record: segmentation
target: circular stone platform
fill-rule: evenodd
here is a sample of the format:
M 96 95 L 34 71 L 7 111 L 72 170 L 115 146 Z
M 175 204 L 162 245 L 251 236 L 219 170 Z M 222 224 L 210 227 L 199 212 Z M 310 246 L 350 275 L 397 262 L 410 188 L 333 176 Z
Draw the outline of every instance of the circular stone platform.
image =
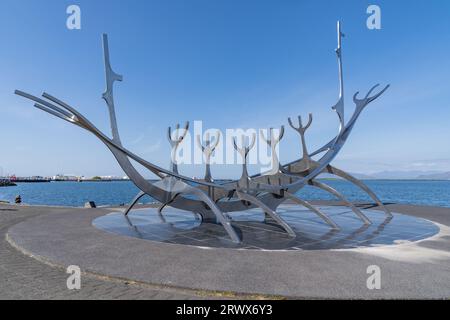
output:
M 289 246 L 277 244 L 276 250 L 248 250 L 207 246 L 208 241 L 203 241 L 204 246 L 175 243 L 169 232 L 157 233 L 163 238 L 153 241 L 116 234 L 97 228 L 101 221 L 119 219 L 119 215 L 110 214 L 114 210 L 124 210 L 108 208 L 86 209 L 78 208 L 68 209 L 48 208 L 48 213 L 23 221 L 9 228 L 6 238 L 15 248 L 43 262 L 64 267 L 77 264 L 83 272 L 92 274 L 161 286 L 175 287 L 213 294 L 236 294 L 305 298 L 450 298 L 450 209 L 400 205 L 389 205 L 391 211 L 398 212 L 391 221 L 382 226 L 386 216 L 379 210 L 369 210 L 365 211 L 375 223 L 364 231 L 359 230 L 363 224 L 344 207 L 330 207 L 321 203 L 322 207 L 343 227 L 341 236 L 335 235 L 324 241 L 330 229 L 304 210 L 295 228 L 304 238 L 311 237 L 322 238 L 321 246 L 342 245 L 339 239 L 350 238 L 359 245 L 353 249 L 348 239 L 349 248 L 318 250 L 277 250 Z M 182 232 L 199 231 L 199 228 L 190 229 L 198 223 L 189 214 L 182 220 L 176 220 L 169 209 L 164 215 L 170 226 L 169 231 L 177 230 L 176 242 Z M 130 215 L 140 232 L 147 230 L 150 217 L 157 218 L 151 211 L 136 210 Z M 252 232 L 245 228 L 252 224 L 262 224 L 262 215 L 255 212 L 258 222 L 241 221 L 239 214 L 234 216 L 234 225 L 242 230 L 244 245 L 251 240 Z M 375 265 L 381 270 L 381 290 L 371 290 L 367 288 L 368 268 Z M 271 230 L 269 236 L 278 239 L 285 235 Z M 287 221 L 291 213 L 289 208 L 281 214 Z M 257 231 L 253 231 L 253 244 L 257 239 Z M 316 234 L 303 232 L 316 229 Z M 267 239 L 264 243 L 277 243 Z M 320 242 L 310 248 L 318 248 Z M 273 230 L 280 231 L 276 225 Z
M 221 224 L 202 223 L 198 215 L 185 211 L 168 207 L 160 214 L 156 208 L 150 208 L 134 210 L 129 213 L 128 217 L 116 212 L 105 215 L 94 220 L 93 225 L 98 228 L 113 233 L 148 240 L 177 244 L 216 248 L 229 248 L 267 250 L 307 250 L 330 249 L 343 249 L 397 244 L 401 242 L 410 242 L 424 239 L 439 233 L 439 228 L 433 223 L 425 219 L 394 213 L 392 218 L 382 212 L 373 210 L 363 210 L 365 215 L 374 223 L 365 226 L 360 219 L 347 207 L 326 206 L 317 207 L 324 213 L 338 224 L 339 230 L 333 229 L 314 213 L 307 209 L 303 209 L 296 205 L 282 205 L 276 211 L 292 228 L 296 234 L 295 238 L 290 237 L 275 221 L 265 222 L 260 209 L 254 209 L 243 212 L 231 212 L 232 224 L 242 237 L 242 243 L 238 244 L 232 242 Z

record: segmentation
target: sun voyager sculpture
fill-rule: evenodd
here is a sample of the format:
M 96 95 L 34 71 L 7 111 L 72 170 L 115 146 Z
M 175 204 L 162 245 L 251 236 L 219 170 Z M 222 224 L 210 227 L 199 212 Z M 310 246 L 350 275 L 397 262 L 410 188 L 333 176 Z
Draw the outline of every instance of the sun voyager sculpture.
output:
M 57 98 L 44 92 L 40 98 L 19 90 L 15 93 L 35 102 L 35 107 L 91 132 L 107 146 L 129 178 L 140 190 L 124 213 L 126 216 L 142 196 L 147 195 L 160 202 L 159 213 L 167 206 L 189 211 L 200 215 L 203 222 L 218 223 L 222 225 L 233 242 L 240 243 L 243 239 L 232 224 L 230 213 L 244 211 L 259 207 L 265 214 L 266 220 L 276 223 L 292 237 L 297 235 L 275 210 L 284 202 L 289 200 L 314 212 L 333 229 L 339 229 L 338 225 L 322 211 L 308 202 L 296 196 L 296 192 L 307 185 L 321 189 L 335 196 L 351 209 L 364 225 L 368 225 L 372 222 L 363 212 L 332 187 L 316 179 L 322 173 L 332 174 L 348 181 L 366 192 L 375 203 L 382 208 L 387 216 L 392 217 L 391 213 L 378 198 L 365 184 L 349 174 L 331 165 L 332 161 L 344 145 L 361 113 L 367 105 L 382 95 L 388 89 L 388 85 L 375 94 L 371 95 L 378 85 L 373 86 L 363 98 L 358 98 L 358 92 L 353 95 L 354 111 L 350 119 L 346 122 L 344 116 L 344 89 L 341 40 L 342 36 L 340 21 L 337 25 L 338 46 L 336 50 L 339 76 L 339 97 L 337 103 L 331 108 L 337 113 L 339 124 L 337 135 L 322 147 L 311 153 L 307 149 L 305 134 L 312 122 L 311 113 L 305 126 L 299 116 L 297 125 L 288 117 L 288 125 L 300 134 L 303 157 L 286 164 L 280 164 L 276 152 L 276 147 L 284 135 L 284 125 L 275 136 L 275 131 L 271 128 L 267 137 L 263 136 L 271 151 L 273 168 L 267 172 L 249 176 L 247 169 L 247 157 L 256 140 L 255 133 L 249 143 L 239 146 L 234 138 L 234 146 L 243 159 L 242 174 L 238 180 L 219 183 L 212 179 L 209 160 L 217 144 L 218 136 L 213 144 L 210 139 L 205 139 L 204 143 L 198 142 L 206 158 L 206 171 L 204 179 L 190 178 L 179 173 L 176 165 L 173 161 L 170 171 L 145 160 L 123 146 L 120 138 L 116 120 L 113 90 L 114 81 L 122 81 L 122 76 L 112 70 L 109 54 L 107 34 L 102 37 L 106 79 L 106 89 L 102 96 L 108 106 L 112 137 L 105 134 L 74 108 Z M 152 182 L 143 177 L 132 164 L 131 160 L 135 161 L 153 173 L 159 180 Z M 168 134 L 173 151 L 182 142 L 189 127 L 187 122 L 184 133 L 173 136 L 170 127 Z M 312 157 L 319 156 L 317 161 Z

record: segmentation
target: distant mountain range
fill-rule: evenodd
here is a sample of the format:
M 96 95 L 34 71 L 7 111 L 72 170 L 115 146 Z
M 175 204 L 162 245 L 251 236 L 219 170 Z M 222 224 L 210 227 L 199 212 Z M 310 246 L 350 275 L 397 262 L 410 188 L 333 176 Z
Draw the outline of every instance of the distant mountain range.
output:
M 425 179 L 430 180 L 428 179 L 437 180 L 450 180 L 450 172 L 440 172 L 442 173 L 437 173 L 424 175 L 420 175 L 416 178 L 419 179 Z
M 367 180 L 372 179 L 378 179 L 401 180 L 405 179 L 416 180 L 450 180 L 450 172 L 430 171 L 384 171 L 371 174 L 352 173 L 350 174 L 359 179 Z M 320 176 L 322 178 L 336 178 L 336 176 L 325 174 Z

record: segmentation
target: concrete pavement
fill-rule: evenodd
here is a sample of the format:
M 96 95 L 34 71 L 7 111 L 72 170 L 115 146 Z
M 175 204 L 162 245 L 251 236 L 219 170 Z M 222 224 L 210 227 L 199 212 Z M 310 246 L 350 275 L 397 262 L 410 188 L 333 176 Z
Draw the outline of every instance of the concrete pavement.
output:
M 208 249 L 147 241 L 114 235 L 94 228 L 91 223 L 94 218 L 107 213 L 106 209 L 83 209 L 22 207 L 18 212 L 14 206 L 2 206 L 2 216 L 11 216 L 7 226 L 2 225 L 2 232 L 9 228 L 8 235 L 9 241 L 23 252 L 46 263 L 41 264 L 23 255 L 24 263 L 39 264 L 42 272 L 31 278 L 50 285 L 30 288 L 36 290 L 36 295 L 30 294 L 29 298 L 38 297 L 41 290 L 51 291 L 54 268 L 47 264 L 63 267 L 72 264 L 78 265 L 89 274 L 105 275 L 107 279 L 126 279 L 130 282 L 152 287 L 143 293 L 135 293 L 138 298 L 162 292 L 176 298 L 207 296 L 220 297 L 229 291 L 238 294 L 301 298 L 450 298 L 450 209 L 399 205 L 390 205 L 391 210 L 430 219 L 439 224 L 441 231 L 438 235 L 422 241 L 391 246 L 345 250 L 328 250 L 285 252 L 236 250 L 215 248 Z M 382 286 L 381 290 L 369 290 L 366 285 L 368 276 L 367 269 L 372 264 L 381 268 Z M 60 269 L 60 278 L 56 281 L 62 290 L 53 292 L 53 297 L 67 296 L 82 297 L 82 293 L 66 293 L 65 284 L 66 274 Z M 18 251 L 9 251 L 3 259 L 3 250 L 9 245 L 2 242 L 2 263 L 9 272 L 14 268 L 15 255 L 21 255 Z M 0 279 L 9 283 L 12 296 L 18 283 L 27 281 L 20 275 L 20 281 Z M 121 283 L 115 298 L 128 297 L 125 291 L 122 297 L 120 290 L 135 290 L 134 286 L 125 286 Z M 92 289 L 84 295 L 89 298 L 102 298 Z M 111 296 L 105 288 L 105 298 Z M 18 296 L 26 290 L 18 289 Z M 27 273 L 26 268 L 18 273 Z M 15 250 L 10 246 L 8 250 Z
M 43 263 L 19 251 L 8 243 L 5 238 L 7 230 L 14 225 L 41 215 L 56 212 L 64 214 L 73 210 L 69 208 L 13 206 L 1 204 L 0 210 L 0 299 L 165 299 L 205 299 L 218 297 L 199 292 L 177 290 L 133 283 L 129 281 L 105 277 L 82 275 L 82 286 L 80 290 L 68 290 L 66 284 L 68 276 L 64 268 Z

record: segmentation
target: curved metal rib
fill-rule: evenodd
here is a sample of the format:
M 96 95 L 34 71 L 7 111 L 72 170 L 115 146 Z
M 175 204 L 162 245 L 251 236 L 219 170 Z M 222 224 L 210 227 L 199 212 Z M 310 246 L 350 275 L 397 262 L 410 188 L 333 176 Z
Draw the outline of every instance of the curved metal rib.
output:
M 288 192 L 284 192 L 285 197 L 295 202 L 300 205 L 305 207 L 309 209 L 315 213 L 334 229 L 339 230 L 340 228 L 336 223 L 317 208 L 312 205 L 308 202 L 304 200 L 303 200 L 296 196 Z
M 340 177 L 352 183 L 357 186 L 368 194 L 377 205 L 384 211 L 387 216 L 391 217 L 393 216 L 389 209 L 385 206 L 372 190 L 365 184 L 361 181 L 349 174 L 344 171 L 330 165 L 327 167 L 327 171 L 330 173 Z
M 161 214 L 163 209 L 175 200 L 180 194 L 181 193 L 177 193 L 167 201 L 161 204 L 161 205 L 158 209 L 158 213 L 160 213 Z
M 163 221 L 163 222 L 167 222 L 166 221 L 162 214 L 162 210 L 167 206 L 171 204 L 180 194 L 181 193 L 176 193 L 172 198 L 165 202 L 160 205 L 157 210 L 160 217 Z M 191 212 L 196 220 L 200 220 L 199 219 L 198 215 L 194 212 L 191 211 Z
M 124 214 L 126 217 L 134 205 L 138 202 L 139 199 L 146 195 L 146 193 L 142 191 L 140 191 L 135 197 L 126 210 L 125 210 Z
M 261 208 L 261 209 L 278 223 L 291 237 L 296 237 L 296 234 L 292 229 L 275 211 L 270 208 L 265 204 L 255 197 L 246 193 L 237 191 L 236 193 L 241 200 L 247 201 L 256 205 Z
M 233 242 L 238 243 L 242 241 L 238 234 L 236 232 L 230 221 L 224 215 L 220 210 L 216 204 L 212 199 L 208 197 L 208 195 L 199 189 L 189 186 L 185 192 L 195 195 L 208 205 L 214 213 L 219 221 L 225 229 Z
M 332 194 L 338 198 L 346 204 L 364 223 L 368 225 L 372 223 L 368 218 L 367 216 L 366 216 L 357 208 L 340 193 L 338 191 L 331 187 L 323 183 L 314 180 L 310 180 L 309 184 L 317 187 L 323 190 Z

